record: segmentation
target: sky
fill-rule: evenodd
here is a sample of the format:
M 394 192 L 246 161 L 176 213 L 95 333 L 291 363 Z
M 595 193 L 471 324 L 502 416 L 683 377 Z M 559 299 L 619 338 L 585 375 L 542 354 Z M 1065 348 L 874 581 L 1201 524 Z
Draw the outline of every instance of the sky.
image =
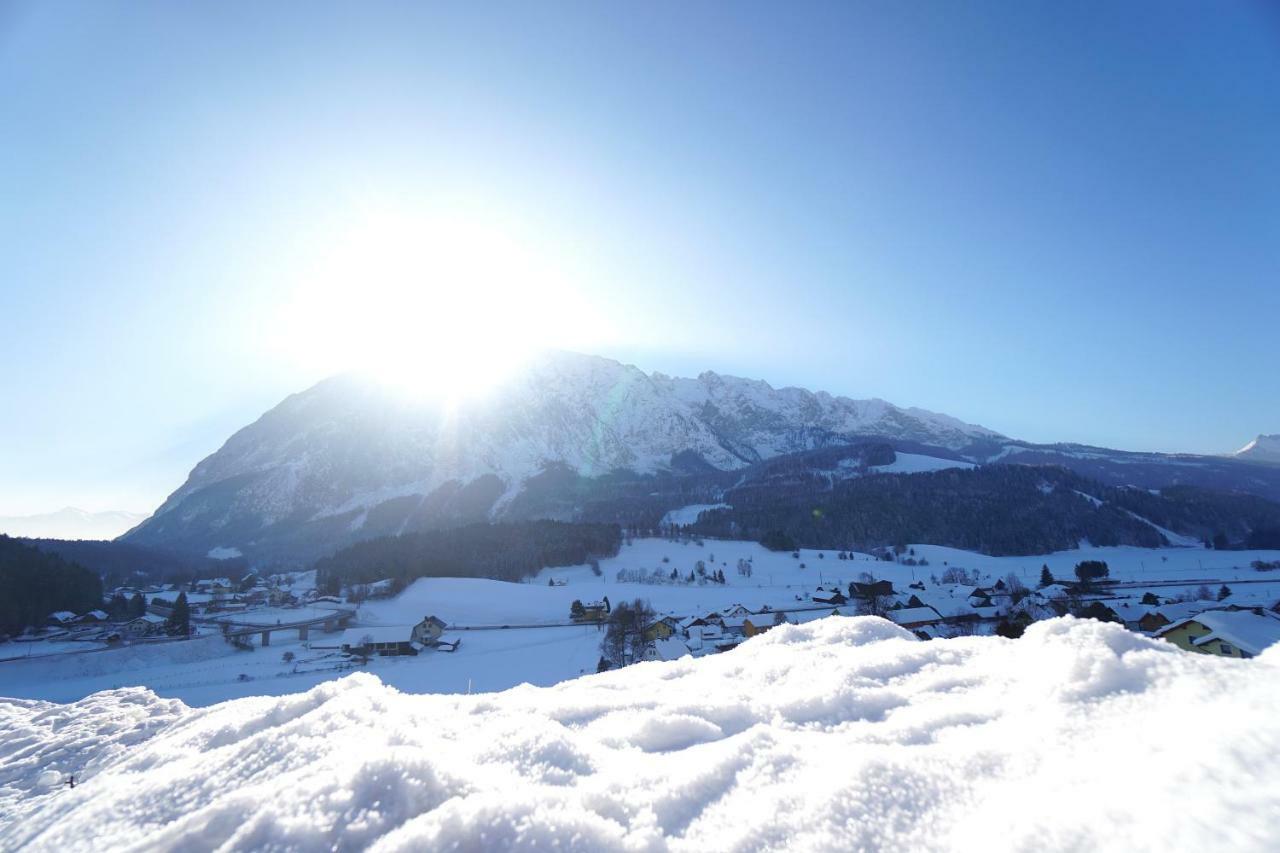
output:
M 281 399 L 337 371 L 411 357 L 434 375 L 448 374 L 460 349 L 506 354 L 502 341 L 589 351 L 680 376 L 711 370 L 938 410 L 1025 440 L 1081 442 L 1137 450 L 1227 453 L 1280 423 L 1280 8 L 1268 3 L 1138 2 L 484 4 L 0 2 L 0 514 L 37 513 L 67 505 L 148 512 L 181 483 L 192 465 Z

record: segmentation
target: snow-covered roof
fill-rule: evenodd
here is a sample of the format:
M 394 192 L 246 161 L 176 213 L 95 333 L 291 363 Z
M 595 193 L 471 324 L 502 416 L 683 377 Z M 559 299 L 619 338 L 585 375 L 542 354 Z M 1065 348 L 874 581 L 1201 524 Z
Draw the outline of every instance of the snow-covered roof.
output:
M 1162 628 L 1156 635 L 1160 636 L 1191 622 L 1199 623 L 1209 629 L 1210 633 L 1193 641 L 1198 646 L 1217 640 L 1231 644 L 1252 655 L 1257 655 L 1280 640 L 1280 618 L 1259 614 L 1245 610 L 1237 611 L 1215 610 L 1201 613 L 1193 617 L 1176 622 Z
M 1148 607 L 1148 612 L 1159 613 L 1172 622 L 1178 622 L 1205 612 L 1218 609 L 1221 605 L 1217 601 L 1198 600 L 1186 602 L 1174 602 L 1162 605 Z
M 369 642 L 376 643 L 393 643 L 410 642 L 412 638 L 412 626 L 404 625 L 396 626 L 370 626 L 351 628 L 344 631 L 340 640 L 340 645 L 346 647 L 359 647 Z
M 69 621 L 76 618 L 76 614 L 70 611 L 66 611 L 65 610 L 51 613 L 48 618 L 51 620 L 55 620 L 61 622 Z
M 166 623 L 166 618 L 150 613 L 145 613 L 129 621 L 132 622 L 145 622 L 152 625 L 157 625 Z
M 673 638 L 655 640 L 650 646 L 653 650 L 653 659 L 666 661 L 674 660 L 691 654 L 689 647 L 684 643 Z
M 906 608 L 889 611 L 887 615 L 890 620 L 899 625 L 940 621 L 942 617 L 933 607 L 918 607 L 916 608 Z

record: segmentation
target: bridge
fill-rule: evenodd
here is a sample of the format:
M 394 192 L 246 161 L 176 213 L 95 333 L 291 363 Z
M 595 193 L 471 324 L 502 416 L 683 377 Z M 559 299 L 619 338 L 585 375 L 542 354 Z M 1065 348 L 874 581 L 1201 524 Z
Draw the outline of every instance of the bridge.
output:
M 271 634 L 284 631 L 297 631 L 299 640 L 306 641 L 312 628 L 316 628 L 326 633 L 331 633 L 347 628 L 356 615 L 356 607 L 339 609 L 304 608 L 298 611 L 276 610 L 251 611 L 220 617 L 216 616 L 192 617 L 192 622 L 223 626 L 224 636 L 234 641 L 239 640 L 251 645 L 252 640 L 247 638 L 258 637 L 260 646 L 269 646 Z M 280 614 L 274 623 L 269 621 L 275 614 Z

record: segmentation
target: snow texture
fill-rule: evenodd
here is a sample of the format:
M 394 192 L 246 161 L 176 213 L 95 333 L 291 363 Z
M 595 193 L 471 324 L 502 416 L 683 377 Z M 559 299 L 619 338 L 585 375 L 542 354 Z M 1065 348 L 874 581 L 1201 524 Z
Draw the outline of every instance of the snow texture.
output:
M 833 618 L 775 629 L 732 652 L 707 658 L 647 663 L 546 688 L 523 687 L 488 695 L 426 696 L 403 694 L 362 673 L 284 698 L 252 697 L 195 710 L 137 688 L 102 692 L 66 706 L 34 701 L 0 700 L 0 849 L 42 851 L 119 849 L 246 850 L 880 850 L 1272 850 L 1280 811 L 1280 653 L 1238 662 L 1189 653 L 1110 625 L 1066 618 L 1034 624 L 1022 640 L 976 637 L 924 643 L 881 618 Z M 75 789 L 59 784 L 74 773 Z

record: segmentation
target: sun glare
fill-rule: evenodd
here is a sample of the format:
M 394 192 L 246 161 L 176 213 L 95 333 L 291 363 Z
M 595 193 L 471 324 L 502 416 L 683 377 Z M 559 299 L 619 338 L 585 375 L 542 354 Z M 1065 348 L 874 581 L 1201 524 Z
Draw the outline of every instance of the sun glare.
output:
M 314 265 L 299 282 L 285 309 L 280 344 L 300 364 L 332 373 L 351 371 L 367 373 L 408 395 L 453 400 L 485 392 L 540 348 L 581 346 L 604 326 L 574 289 L 566 263 L 554 260 L 544 248 L 497 218 L 482 222 L 473 217 L 420 216 L 389 212 L 367 217 L 315 249 Z

